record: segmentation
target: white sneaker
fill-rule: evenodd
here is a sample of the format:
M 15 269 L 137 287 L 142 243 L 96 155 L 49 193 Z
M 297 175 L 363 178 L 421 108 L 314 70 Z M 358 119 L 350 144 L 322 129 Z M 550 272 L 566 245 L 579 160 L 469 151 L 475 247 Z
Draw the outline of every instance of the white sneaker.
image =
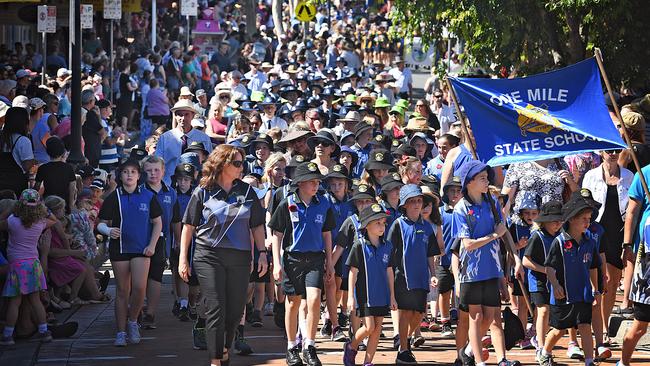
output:
M 263 311 L 263 315 L 266 316 L 271 316 L 274 314 L 273 310 L 273 305 L 272 303 L 268 303 L 264 306 Z
M 141 339 L 141 337 L 139 331 L 140 325 L 136 322 L 129 322 L 127 325 L 128 339 L 129 343 L 136 344 L 140 343 Z
M 126 332 L 118 332 L 115 339 L 114 346 L 121 347 L 125 347 L 127 344 L 126 336 Z
M 571 358 L 572 359 L 584 359 L 584 353 L 576 343 L 570 342 L 567 349 L 567 357 Z

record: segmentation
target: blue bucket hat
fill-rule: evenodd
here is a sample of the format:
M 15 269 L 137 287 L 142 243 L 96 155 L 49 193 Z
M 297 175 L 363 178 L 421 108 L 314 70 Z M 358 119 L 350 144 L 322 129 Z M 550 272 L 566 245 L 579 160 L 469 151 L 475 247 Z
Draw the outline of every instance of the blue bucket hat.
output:
M 466 193 L 468 183 L 477 175 L 483 171 L 487 170 L 488 174 L 488 179 L 491 180 L 493 179 L 493 172 L 491 168 L 487 165 L 477 160 L 471 160 L 462 164 L 461 166 L 455 174 L 456 176 L 460 177 L 462 188 L 463 193 Z
M 423 196 L 422 190 L 418 185 L 412 184 L 406 184 L 400 188 L 399 203 L 398 208 L 400 208 L 405 204 L 408 199 L 419 196 Z
M 515 208 L 516 212 L 526 209 L 535 210 L 539 210 L 538 197 L 534 192 L 528 191 L 522 191 L 520 194 L 520 199 L 518 203 Z

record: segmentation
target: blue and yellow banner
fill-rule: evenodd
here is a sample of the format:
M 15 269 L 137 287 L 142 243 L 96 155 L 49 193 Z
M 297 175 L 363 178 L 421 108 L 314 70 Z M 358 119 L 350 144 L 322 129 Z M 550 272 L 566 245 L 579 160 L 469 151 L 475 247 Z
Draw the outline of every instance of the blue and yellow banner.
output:
M 591 58 L 559 70 L 522 78 L 502 79 L 449 78 L 469 120 L 475 139 L 479 159 L 492 166 L 553 158 L 581 152 L 610 149 L 618 149 L 626 147 L 610 116 L 605 104 L 600 79 L 600 73 L 595 59 Z

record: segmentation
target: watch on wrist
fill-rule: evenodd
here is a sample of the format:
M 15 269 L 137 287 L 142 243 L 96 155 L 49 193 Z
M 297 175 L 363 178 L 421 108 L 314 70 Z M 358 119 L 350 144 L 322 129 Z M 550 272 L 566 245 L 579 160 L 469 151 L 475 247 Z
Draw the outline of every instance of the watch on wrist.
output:
M 633 244 L 632 246 L 632 243 L 623 243 L 622 246 L 624 249 L 627 248 L 632 248 Z

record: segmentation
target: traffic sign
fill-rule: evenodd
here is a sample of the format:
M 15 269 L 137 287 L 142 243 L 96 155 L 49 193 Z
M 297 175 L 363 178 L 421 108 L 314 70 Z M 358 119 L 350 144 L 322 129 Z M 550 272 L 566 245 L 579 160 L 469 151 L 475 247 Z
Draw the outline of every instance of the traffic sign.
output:
M 81 29 L 92 29 L 93 27 L 93 5 L 89 4 L 82 4 L 81 7 L 81 16 L 80 14 L 81 22 Z
M 43 5 L 37 7 L 37 31 L 47 33 L 56 33 L 56 6 L 51 6 Z
M 198 1 L 196 0 L 181 0 L 181 6 L 180 11 L 181 15 L 186 16 L 192 16 L 194 17 L 198 16 Z
M 122 5 L 121 0 L 104 0 L 103 15 L 105 19 L 114 19 L 118 20 L 121 19 L 122 13 Z
M 295 15 L 297 19 L 303 22 L 308 22 L 312 21 L 315 17 L 316 13 L 317 13 L 316 8 L 312 3 L 302 0 L 298 2 L 295 8 Z

